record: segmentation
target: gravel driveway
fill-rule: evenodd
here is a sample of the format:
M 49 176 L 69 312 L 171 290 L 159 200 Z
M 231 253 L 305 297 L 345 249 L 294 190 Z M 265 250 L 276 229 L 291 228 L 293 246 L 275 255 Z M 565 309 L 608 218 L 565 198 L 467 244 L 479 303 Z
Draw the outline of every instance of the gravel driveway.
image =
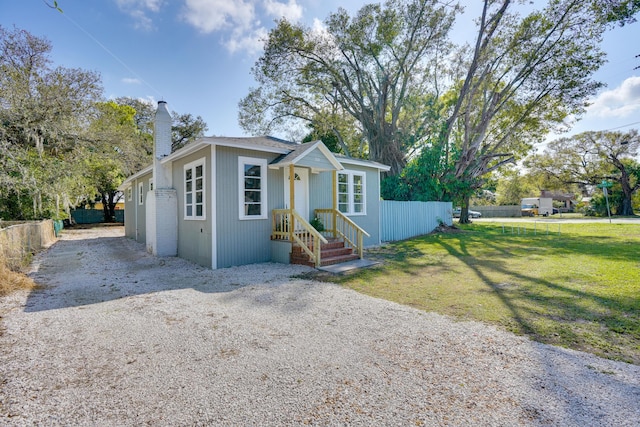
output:
M 640 421 L 640 367 L 533 342 L 479 323 L 463 322 L 362 295 L 328 283 L 318 283 L 291 277 L 309 269 L 270 263 L 211 271 L 176 258 L 157 259 L 145 253 L 143 246 L 125 238 L 121 227 L 66 231 L 61 240 L 35 260 L 33 278 L 47 288 L 31 294 L 17 294 L 0 300 L 0 425 L 81 425 L 86 426 L 167 425 L 493 425 L 630 426 Z

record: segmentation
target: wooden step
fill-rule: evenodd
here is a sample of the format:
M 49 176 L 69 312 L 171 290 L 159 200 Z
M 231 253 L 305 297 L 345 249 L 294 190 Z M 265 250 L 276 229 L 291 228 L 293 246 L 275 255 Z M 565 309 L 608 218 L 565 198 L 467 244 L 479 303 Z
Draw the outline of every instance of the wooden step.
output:
M 321 262 L 321 266 L 323 266 L 332 265 L 359 259 L 359 255 L 352 253 L 351 254 L 335 256 L 331 257 L 322 257 Z
M 358 255 L 353 253 L 353 248 L 346 247 L 342 240 L 330 238 L 328 242 L 321 245 L 321 266 L 331 265 L 354 260 L 359 259 Z M 312 267 L 316 267 L 308 255 L 299 245 L 295 244 L 292 247 L 292 251 L 290 257 L 291 264 L 306 265 Z
M 332 249 L 345 248 L 344 242 L 338 239 L 330 238 L 327 243 L 321 243 L 321 251 L 324 251 Z M 303 249 L 298 244 L 294 243 L 292 246 L 292 253 L 305 253 Z M 310 248 L 313 252 L 313 245 L 311 245 Z

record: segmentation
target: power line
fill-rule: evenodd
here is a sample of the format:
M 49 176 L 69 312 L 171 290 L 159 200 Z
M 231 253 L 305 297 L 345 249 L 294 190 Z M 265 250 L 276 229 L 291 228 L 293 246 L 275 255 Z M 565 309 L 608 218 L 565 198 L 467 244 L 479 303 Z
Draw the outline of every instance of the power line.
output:
M 62 13 L 63 16 L 80 30 L 92 40 L 113 58 L 119 63 L 129 72 L 132 74 L 153 91 L 162 99 L 162 94 L 155 88 L 132 69 L 121 59 L 103 44 L 95 37 L 86 30 L 70 17 L 69 17 L 67 13 Z
M 635 122 L 631 123 L 616 127 L 608 129 L 603 130 L 600 132 L 603 132 L 615 130 L 630 126 L 637 124 L 640 124 L 640 121 Z

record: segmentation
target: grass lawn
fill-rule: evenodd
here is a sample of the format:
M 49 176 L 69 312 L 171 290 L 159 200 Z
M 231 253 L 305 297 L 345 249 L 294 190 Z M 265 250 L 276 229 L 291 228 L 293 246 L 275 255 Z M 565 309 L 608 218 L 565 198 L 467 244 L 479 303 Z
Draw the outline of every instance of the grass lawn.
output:
M 533 223 L 526 224 L 526 235 L 523 229 L 524 223 L 514 224 L 513 232 L 510 224 L 503 230 L 502 225 L 486 223 L 463 226 L 457 233 L 441 233 L 389 244 L 369 251 L 366 258 L 383 261 L 381 266 L 329 279 L 363 293 L 464 320 L 475 320 L 499 325 L 518 334 L 525 334 L 538 341 L 590 352 L 607 358 L 640 364 L 640 229 L 638 225 L 614 224 L 562 224 L 558 235 L 558 224 L 550 224 L 548 233 L 545 224 L 538 223 L 535 236 Z

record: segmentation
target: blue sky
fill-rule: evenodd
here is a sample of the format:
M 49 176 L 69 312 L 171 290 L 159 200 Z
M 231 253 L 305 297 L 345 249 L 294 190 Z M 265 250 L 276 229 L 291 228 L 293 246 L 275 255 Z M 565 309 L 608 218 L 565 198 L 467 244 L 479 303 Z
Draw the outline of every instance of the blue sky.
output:
M 232 136 L 245 135 L 237 123 L 237 103 L 255 84 L 249 71 L 261 53 L 261 40 L 274 25 L 274 20 L 282 16 L 309 25 L 323 21 L 328 14 L 341 6 L 354 12 L 367 2 L 363 1 L 310 0 L 58 0 L 63 14 L 47 7 L 42 0 L 0 0 L 0 25 L 7 27 L 15 26 L 51 40 L 53 47 L 52 58 L 55 65 L 93 70 L 101 74 L 106 97 L 128 96 L 153 100 L 166 100 L 173 111 L 202 116 L 209 126 L 209 134 Z M 603 45 L 609 61 L 595 76 L 608 85 L 593 101 L 587 115 L 575 125 L 571 133 L 589 130 L 599 130 L 640 128 L 640 70 L 633 69 L 640 61 L 635 55 L 640 53 L 640 22 L 608 32 Z M 467 13 L 458 18 L 456 40 L 472 36 L 474 13 Z

